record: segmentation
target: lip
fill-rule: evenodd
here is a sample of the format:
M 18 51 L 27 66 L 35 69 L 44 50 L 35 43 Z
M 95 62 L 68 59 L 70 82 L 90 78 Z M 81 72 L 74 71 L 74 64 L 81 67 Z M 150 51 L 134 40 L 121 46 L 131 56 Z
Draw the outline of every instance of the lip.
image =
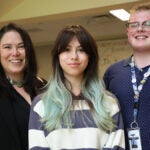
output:
M 69 66 L 74 67 L 78 67 L 79 65 L 79 63 L 69 63 Z

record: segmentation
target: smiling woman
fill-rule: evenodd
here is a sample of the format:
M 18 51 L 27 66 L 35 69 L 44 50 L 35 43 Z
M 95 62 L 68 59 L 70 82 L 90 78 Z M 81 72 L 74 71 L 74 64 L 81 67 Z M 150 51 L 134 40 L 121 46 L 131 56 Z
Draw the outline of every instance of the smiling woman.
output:
M 1 48 L 0 50 L 1 58 L 1 63 L 2 65 L 5 69 L 6 76 L 10 78 L 11 79 L 18 81 L 22 80 L 24 75 L 24 70 L 26 66 L 26 56 L 24 44 L 19 33 L 13 30 L 6 33 L 5 34 L 1 40 L 0 44 Z
M 42 90 L 37 87 L 43 88 L 41 87 L 43 80 L 39 80 L 37 77 L 37 67 L 34 49 L 30 38 L 27 32 L 23 29 L 14 24 L 9 24 L 1 28 L 0 33 L 0 123 L 0 145 L 1 149 L 10 150 L 28 150 L 28 125 L 30 106 L 32 99 Z

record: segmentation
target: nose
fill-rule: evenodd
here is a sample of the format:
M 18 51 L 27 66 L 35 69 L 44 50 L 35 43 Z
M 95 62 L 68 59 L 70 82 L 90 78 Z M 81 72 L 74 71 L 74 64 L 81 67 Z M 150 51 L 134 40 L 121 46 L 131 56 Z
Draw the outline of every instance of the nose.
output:
M 78 54 L 77 51 L 73 51 L 69 54 L 71 55 L 71 59 L 77 59 L 78 58 Z
M 137 28 L 138 31 L 143 31 L 143 26 L 144 25 L 140 24 L 139 25 Z
M 12 55 L 17 56 L 15 55 L 19 55 L 19 50 L 15 47 L 13 47 L 12 50 Z

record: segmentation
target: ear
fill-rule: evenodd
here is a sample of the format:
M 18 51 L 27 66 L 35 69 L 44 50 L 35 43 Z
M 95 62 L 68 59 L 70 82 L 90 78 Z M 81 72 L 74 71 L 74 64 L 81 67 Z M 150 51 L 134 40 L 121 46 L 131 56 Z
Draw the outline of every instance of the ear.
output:
M 128 36 L 128 32 L 129 32 L 127 27 L 126 29 L 126 33 Z

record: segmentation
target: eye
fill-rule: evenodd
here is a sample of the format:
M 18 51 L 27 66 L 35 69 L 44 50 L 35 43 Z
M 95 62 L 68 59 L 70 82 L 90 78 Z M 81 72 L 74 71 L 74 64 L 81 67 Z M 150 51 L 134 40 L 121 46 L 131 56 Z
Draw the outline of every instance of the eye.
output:
M 66 47 L 63 51 L 70 51 L 72 49 L 70 47 Z
M 18 46 L 19 49 L 24 49 L 24 44 L 21 44 L 19 45 Z
M 79 46 L 78 51 L 83 52 L 84 52 L 84 50 L 81 46 L 80 48 Z
M 146 21 L 145 22 L 145 26 L 146 26 L 150 27 L 150 20 Z
M 135 28 L 139 26 L 139 23 L 138 22 L 135 22 L 127 24 L 129 25 L 129 28 Z
M 4 45 L 4 47 L 2 48 L 7 49 L 11 49 L 11 46 L 9 45 Z
M 6 47 L 3 47 L 7 49 L 11 47 L 9 46 L 5 46 Z

